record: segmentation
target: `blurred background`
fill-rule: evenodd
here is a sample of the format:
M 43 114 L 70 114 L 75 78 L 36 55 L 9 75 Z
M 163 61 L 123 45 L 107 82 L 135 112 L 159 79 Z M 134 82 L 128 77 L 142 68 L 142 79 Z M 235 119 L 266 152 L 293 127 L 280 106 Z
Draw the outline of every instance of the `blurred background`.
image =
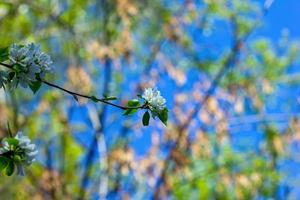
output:
M 144 88 L 156 86 L 167 100 L 169 119 L 167 128 L 157 120 L 150 120 L 150 127 L 142 127 L 142 111 L 130 117 L 122 115 L 122 110 L 82 99 L 77 102 L 72 97 L 44 85 L 35 96 L 29 89 L 20 88 L 14 92 L 0 90 L 0 139 L 7 135 L 6 125 L 9 120 L 13 132 L 21 130 L 37 143 L 39 152 L 37 162 L 27 168 L 25 177 L 0 175 L 0 199 L 162 199 L 239 199 L 288 199 L 295 200 L 300 199 L 300 90 L 299 45 L 297 41 L 300 37 L 300 0 L 291 0 L 125 0 L 0 0 L 0 48 L 16 43 L 24 44 L 36 41 L 54 60 L 54 71 L 46 79 L 71 90 L 86 94 L 101 96 L 105 94 L 119 97 L 116 103 L 122 104 L 142 93 Z

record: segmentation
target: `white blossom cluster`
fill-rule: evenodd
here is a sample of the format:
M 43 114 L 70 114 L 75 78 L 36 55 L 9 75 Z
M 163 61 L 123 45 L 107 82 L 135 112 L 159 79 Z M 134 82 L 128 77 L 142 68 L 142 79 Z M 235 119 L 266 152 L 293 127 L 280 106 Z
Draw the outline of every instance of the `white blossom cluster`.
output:
M 36 75 L 39 75 L 41 78 L 46 72 L 51 71 L 52 60 L 50 56 L 40 50 L 40 46 L 32 43 L 25 45 L 20 45 L 14 44 L 10 46 L 9 53 L 9 59 L 13 67 L 15 73 L 15 77 L 12 81 L 12 85 L 16 87 L 19 82 L 22 87 L 26 87 L 32 82 L 36 81 Z
M 18 132 L 16 136 L 13 138 L 18 141 L 17 146 L 12 145 L 11 146 L 7 140 L 2 140 L 2 146 L 0 149 L 0 154 L 4 154 L 10 152 L 12 152 L 13 157 L 18 159 L 15 163 L 17 167 L 18 175 L 24 175 L 24 167 L 29 165 L 36 160 L 35 159 L 35 158 L 38 152 L 36 148 L 35 144 L 32 144 L 30 139 L 26 136 L 23 135 L 22 132 Z
M 142 96 L 149 105 L 150 110 L 155 113 L 162 111 L 166 106 L 166 99 L 161 96 L 159 91 L 155 88 L 146 88 Z

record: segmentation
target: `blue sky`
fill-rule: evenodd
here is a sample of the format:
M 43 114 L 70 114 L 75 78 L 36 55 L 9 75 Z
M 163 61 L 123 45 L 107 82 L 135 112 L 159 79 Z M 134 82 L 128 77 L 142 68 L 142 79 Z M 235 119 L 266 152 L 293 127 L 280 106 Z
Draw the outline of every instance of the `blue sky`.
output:
M 283 29 L 288 29 L 290 34 L 290 39 L 300 40 L 300 0 L 275 0 L 267 15 L 265 16 L 263 26 L 255 31 L 254 36 L 262 36 L 270 38 L 274 42 L 276 43 L 280 37 Z M 300 89 L 298 85 L 295 86 L 278 86 L 275 96 L 277 103 L 270 111 L 279 113 L 284 112 L 300 112 L 300 106 L 295 99 L 300 95 Z M 89 141 L 92 137 L 92 130 L 87 111 L 85 107 L 79 107 L 74 103 L 75 107 L 71 108 L 75 113 L 69 121 L 77 123 L 81 120 L 81 124 L 86 124 L 87 128 L 86 130 L 80 133 L 75 133 L 75 137 L 87 148 L 89 145 Z M 137 137 L 133 136 L 131 144 L 134 147 L 137 154 L 141 155 L 145 153 L 150 145 L 151 135 L 151 131 L 144 128 L 140 131 L 142 132 L 141 137 Z M 243 146 L 246 142 L 246 144 L 254 146 L 258 145 L 259 141 L 262 137 L 261 133 L 256 132 L 256 137 L 253 137 L 253 130 L 248 132 L 243 131 L 243 135 L 239 134 L 240 137 L 234 138 L 233 142 L 238 146 Z M 287 165 L 282 165 L 282 169 L 299 175 L 299 164 L 294 161 L 289 161 Z M 112 134 L 117 134 L 116 127 L 120 125 L 120 120 L 112 126 L 107 128 L 106 138 L 108 142 L 113 138 L 118 136 Z M 280 109 L 281 102 L 288 102 L 292 101 L 288 109 Z M 289 119 L 288 117 L 279 124 L 286 126 Z M 295 71 L 299 71 L 299 65 L 293 67 Z M 112 112 L 117 111 L 113 108 L 108 109 Z M 121 120 L 125 120 L 125 117 L 122 117 Z M 151 123 L 159 123 L 158 121 L 154 122 Z M 266 103 L 269 105 L 271 101 Z M 82 138 L 83 134 L 86 137 Z
M 293 38 L 298 38 L 299 40 L 300 34 L 300 1 L 298 0 L 275 0 L 269 12 L 265 18 L 265 25 L 260 29 L 259 34 L 262 35 L 270 37 L 275 40 L 279 38 L 281 33 L 281 29 L 288 28 L 290 32 L 290 36 Z

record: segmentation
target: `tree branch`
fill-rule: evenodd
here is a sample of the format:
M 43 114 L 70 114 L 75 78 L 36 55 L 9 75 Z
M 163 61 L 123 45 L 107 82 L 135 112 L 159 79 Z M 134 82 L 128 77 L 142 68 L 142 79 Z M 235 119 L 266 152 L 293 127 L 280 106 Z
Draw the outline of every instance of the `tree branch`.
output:
M 38 77 L 37 76 L 37 80 L 40 81 L 45 84 L 51 87 L 55 88 L 71 95 L 76 97 L 80 97 L 88 99 L 110 105 L 118 108 L 123 110 L 132 109 L 146 109 L 145 104 L 141 106 L 133 107 L 124 106 L 112 103 L 107 100 L 107 98 L 99 98 L 94 96 L 90 96 L 88 95 L 82 94 L 72 91 L 69 90 L 57 85 L 53 83 L 51 83 Z M 4 63 L 0 62 L 0 66 L 1 65 L 7 68 L 12 69 L 12 66 Z

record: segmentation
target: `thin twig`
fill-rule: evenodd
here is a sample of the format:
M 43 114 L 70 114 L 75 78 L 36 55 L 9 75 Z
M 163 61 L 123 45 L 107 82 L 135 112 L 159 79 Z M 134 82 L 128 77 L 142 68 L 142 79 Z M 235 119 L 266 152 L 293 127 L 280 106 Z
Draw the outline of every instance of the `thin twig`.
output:
M 88 95 L 82 94 L 72 91 L 69 90 L 57 85 L 53 83 L 51 83 L 38 77 L 37 76 L 37 80 L 40 81 L 45 84 L 51 87 L 55 88 L 71 95 L 76 97 L 80 97 L 92 100 L 93 101 L 101 102 L 105 104 L 106 104 L 119 108 L 123 110 L 134 109 L 145 109 L 146 107 L 144 103 L 142 106 L 131 107 L 125 106 L 124 106 L 112 103 L 106 100 L 106 98 L 99 98 L 94 96 L 90 96 Z M 1 65 L 10 69 L 12 69 L 12 66 L 4 63 L 0 62 L 0 66 Z

